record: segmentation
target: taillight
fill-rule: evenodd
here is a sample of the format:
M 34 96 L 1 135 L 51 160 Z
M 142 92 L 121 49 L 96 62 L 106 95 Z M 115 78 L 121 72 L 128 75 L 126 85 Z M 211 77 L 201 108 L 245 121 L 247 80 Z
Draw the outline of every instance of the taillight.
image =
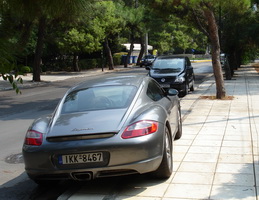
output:
M 23 142 L 27 145 L 40 146 L 42 144 L 43 138 L 43 134 L 39 132 L 32 130 L 28 130 L 25 138 L 25 142 Z
M 147 135 L 156 132 L 158 129 L 158 122 L 150 121 L 139 121 L 127 127 L 122 134 L 121 138 L 126 139 L 136 137 Z

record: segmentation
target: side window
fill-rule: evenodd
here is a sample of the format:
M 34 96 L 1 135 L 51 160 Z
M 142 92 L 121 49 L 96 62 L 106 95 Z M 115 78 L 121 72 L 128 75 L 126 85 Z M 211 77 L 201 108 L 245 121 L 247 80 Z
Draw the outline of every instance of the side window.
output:
M 148 85 L 147 92 L 147 96 L 153 100 L 154 101 L 158 101 L 164 97 L 164 93 L 162 89 L 160 87 L 155 81 L 151 80 Z

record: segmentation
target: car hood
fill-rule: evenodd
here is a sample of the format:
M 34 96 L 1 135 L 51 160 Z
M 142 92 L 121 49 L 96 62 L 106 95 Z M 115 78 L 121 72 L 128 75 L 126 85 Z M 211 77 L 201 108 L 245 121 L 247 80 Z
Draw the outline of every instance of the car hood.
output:
M 174 76 L 174 77 L 178 76 L 184 72 L 185 71 L 180 70 L 182 71 L 177 71 L 173 69 L 151 69 L 150 71 L 150 75 L 151 77 L 155 77 L 170 76 Z
M 115 110 L 104 110 L 84 112 L 80 113 L 64 114 L 61 115 L 54 120 L 48 132 L 48 137 L 53 137 L 66 136 L 87 134 L 106 133 L 111 133 L 118 132 L 120 128 L 120 124 L 127 109 L 117 109 Z

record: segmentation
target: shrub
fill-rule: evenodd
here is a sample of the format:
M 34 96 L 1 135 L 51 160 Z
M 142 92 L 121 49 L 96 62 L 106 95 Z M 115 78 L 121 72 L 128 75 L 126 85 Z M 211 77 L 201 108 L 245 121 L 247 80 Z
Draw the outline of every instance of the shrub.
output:
M 120 65 L 121 63 L 121 55 L 117 55 L 119 54 L 115 55 L 114 54 L 113 59 L 114 65 Z
M 81 59 L 83 60 L 79 60 L 79 65 L 80 69 L 84 70 L 85 69 L 92 69 L 98 67 L 99 64 L 98 59 Z
M 22 66 L 20 70 L 21 73 L 25 74 L 26 73 L 30 73 L 31 72 L 31 68 L 28 66 Z

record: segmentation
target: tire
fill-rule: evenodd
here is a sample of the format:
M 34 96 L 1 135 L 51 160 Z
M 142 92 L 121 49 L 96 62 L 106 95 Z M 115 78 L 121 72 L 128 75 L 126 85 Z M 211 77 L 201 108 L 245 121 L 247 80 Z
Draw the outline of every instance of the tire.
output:
M 181 113 L 180 108 L 179 106 L 178 113 L 178 130 L 177 131 L 174 139 L 177 140 L 181 138 L 182 136 L 182 124 Z
M 194 79 L 192 82 L 192 87 L 191 85 L 190 91 L 192 91 L 193 93 L 194 89 Z
M 172 142 L 171 135 L 168 128 L 166 126 L 165 131 L 165 133 L 164 146 L 162 162 L 161 163 L 157 170 L 153 172 L 153 176 L 157 177 L 155 178 L 165 179 L 169 178 L 171 176 L 173 169 L 173 164 L 172 153 L 173 149 L 172 146 Z
M 180 94 L 181 97 L 183 97 L 187 95 L 188 93 L 188 88 L 189 90 L 188 85 L 189 84 L 185 83 L 185 88 L 184 89 Z

